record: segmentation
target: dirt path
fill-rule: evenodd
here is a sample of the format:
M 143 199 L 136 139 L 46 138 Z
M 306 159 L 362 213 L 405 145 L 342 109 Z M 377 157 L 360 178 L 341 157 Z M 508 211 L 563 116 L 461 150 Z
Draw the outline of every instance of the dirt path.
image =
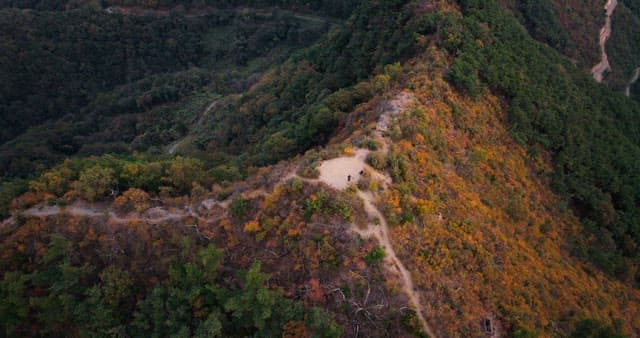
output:
M 358 196 L 363 200 L 365 208 L 370 220 L 367 230 L 354 230 L 364 237 L 373 237 L 377 239 L 381 246 L 385 251 L 385 261 L 387 269 L 398 275 L 401 281 L 404 291 L 408 297 L 411 304 L 416 310 L 416 314 L 426 334 L 430 337 L 436 337 L 423 314 L 424 309 L 421 305 L 420 297 L 414 286 L 411 274 L 406 268 L 397 256 L 389 236 L 389 230 L 388 225 L 384 217 L 374 204 L 374 196 L 369 192 L 358 191 Z M 377 219 L 378 225 L 373 224 Z
M 389 235 L 388 224 L 380 211 L 375 205 L 375 197 L 371 192 L 358 190 L 357 196 L 362 200 L 369 219 L 369 223 L 366 229 L 358 229 L 354 224 L 353 231 L 367 238 L 372 237 L 376 239 L 385 252 L 385 267 L 398 277 L 401 285 L 417 315 L 425 333 L 432 337 L 436 336 L 423 315 L 424 309 L 421 305 L 420 297 L 414 286 L 411 274 L 397 256 Z M 360 172 L 364 170 L 375 179 L 385 183 L 380 187 L 384 189 L 391 182 L 391 178 L 366 164 L 366 157 L 372 151 L 358 148 L 354 156 L 345 156 L 325 161 L 319 166 L 320 175 L 317 180 L 304 180 L 311 183 L 322 182 L 338 190 L 346 189 L 350 185 L 356 183 L 360 176 Z M 411 98 L 408 93 L 402 92 L 394 99 L 382 106 L 382 111 L 372 136 L 381 144 L 382 152 L 387 153 L 389 148 L 387 140 L 384 135 L 388 130 L 393 118 L 405 109 Z
M 222 100 L 218 98 L 212 101 L 200 114 L 197 121 L 192 126 L 200 126 L 204 124 L 205 119 L 210 113 Z M 169 155 L 174 155 L 190 135 L 188 133 L 186 136 L 176 141 L 169 146 L 168 151 Z
M 625 95 L 628 97 L 632 96 L 631 95 L 631 87 L 637 82 L 640 77 L 640 67 L 639 67 L 635 69 L 631 79 L 629 81 L 626 88 L 625 89 Z
M 50 206 L 36 206 L 21 212 L 21 216 L 45 218 L 64 214 L 77 217 L 98 218 L 104 218 L 109 222 L 120 224 L 125 224 L 134 221 L 141 221 L 150 224 L 159 224 L 171 221 L 177 221 L 191 217 L 200 217 L 189 208 L 185 209 L 168 210 L 161 207 L 157 207 L 151 208 L 141 213 L 133 212 L 120 216 L 110 209 L 93 206 L 82 203 L 76 203 L 66 207 L 61 207 L 56 205 Z
M 599 44 L 601 56 L 601 61 L 593 67 L 591 71 L 592 75 L 597 82 L 602 82 L 604 78 L 604 75 L 606 72 L 611 70 L 611 68 L 606 51 L 606 43 L 609 38 L 611 34 L 612 20 L 611 18 L 617 6 L 618 2 L 617 0 L 608 0 L 604 7 L 606 12 L 605 17 L 605 25 L 601 29 L 599 35 Z

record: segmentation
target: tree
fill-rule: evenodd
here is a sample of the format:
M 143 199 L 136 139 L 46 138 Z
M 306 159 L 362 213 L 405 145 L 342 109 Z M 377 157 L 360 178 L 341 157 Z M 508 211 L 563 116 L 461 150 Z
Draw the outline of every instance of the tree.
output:
M 314 306 L 309 312 L 306 317 L 305 321 L 307 325 L 313 332 L 313 337 L 326 338 L 336 338 L 342 336 L 343 330 L 340 326 L 338 326 L 328 313 L 321 309 Z
M 164 181 L 170 184 L 181 194 L 189 193 L 193 182 L 201 182 L 203 178 L 203 173 L 205 172 L 203 163 L 199 160 L 196 159 L 178 156 L 171 163 L 163 180 Z
M 101 165 L 96 165 L 85 170 L 81 173 L 79 178 L 73 185 L 75 190 L 81 197 L 86 199 L 89 201 L 94 201 L 104 197 L 115 184 L 114 171 L 113 169 L 100 166 Z
M 588 319 L 579 322 L 570 337 L 573 338 L 625 338 L 625 335 L 619 332 L 619 330 L 611 326 L 605 324 L 596 320 Z
M 124 302 L 133 295 L 132 290 L 134 286 L 133 281 L 129 273 L 116 266 L 110 266 L 103 270 L 100 275 L 100 278 L 102 286 L 102 291 L 105 303 L 108 304 L 117 310 L 119 305 Z
M 16 330 L 27 317 L 29 313 L 29 306 L 28 299 L 25 294 L 25 290 L 30 279 L 29 275 L 22 274 L 18 272 L 7 272 L 0 283 L 0 308 L 0 325 L 4 330 L 4 335 L 9 336 L 16 336 Z
M 114 203 L 115 206 L 124 210 L 128 211 L 132 209 L 138 212 L 142 212 L 146 210 L 150 207 L 150 198 L 149 194 L 140 189 L 132 188 L 123 193 L 121 196 L 117 197 Z
M 284 298 L 277 292 L 268 289 L 265 285 L 268 276 L 260 272 L 261 264 L 257 262 L 252 265 L 250 269 L 241 276 L 243 286 L 241 290 L 234 294 L 225 302 L 224 307 L 226 311 L 230 312 L 232 318 L 233 326 L 246 329 L 249 332 L 255 332 L 254 336 L 261 337 L 271 337 L 281 335 L 283 329 L 287 322 L 301 317 L 302 311 L 300 304 Z
M 38 180 L 29 182 L 30 189 L 40 192 L 46 192 L 51 193 L 57 196 L 63 196 L 68 190 L 70 181 L 73 175 L 72 170 L 65 166 L 61 166 L 60 168 L 42 174 Z

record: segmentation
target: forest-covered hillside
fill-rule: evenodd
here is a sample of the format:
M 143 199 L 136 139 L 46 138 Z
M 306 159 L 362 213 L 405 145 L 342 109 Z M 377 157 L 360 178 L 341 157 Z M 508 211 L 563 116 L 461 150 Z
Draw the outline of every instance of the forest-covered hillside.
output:
M 621 92 L 625 92 L 629 88 L 634 98 L 638 98 L 635 73 L 640 66 L 640 22 L 639 2 L 635 0 L 611 1 L 562 1 L 544 0 L 540 1 L 518 0 L 500 0 L 507 5 L 535 39 L 549 45 L 566 56 L 575 64 L 586 72 L 591 71 L 602 59 L 599 43 L 601 30 L 606 26 L 607 5 L 611 12 L 611 30 L 604 49 L 608 57 L 610 68 L 606 72 L 603 81 L 607 86 Z
M 356 337 L 360 336 L 517 337 L 638 337 L 640 306 L 640 110 L 636 84 L 630 84 L 640 52 L 638 4 L 621 0 L 606 19 L 605 1 L 446 0 L 304 1 L 147 1 L 4 1 L 0 6 L 0 286 L 0 325 L 5 336 L 217 336 Z M 599 36 L 608 21 L 612 24 L 605 50 L 610 66 L 599 83 L 592 69 L 603 62 Z

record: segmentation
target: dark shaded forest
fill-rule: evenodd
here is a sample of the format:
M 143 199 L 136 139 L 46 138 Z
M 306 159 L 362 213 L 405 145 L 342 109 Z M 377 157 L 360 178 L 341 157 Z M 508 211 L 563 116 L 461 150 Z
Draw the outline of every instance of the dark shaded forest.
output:
M 165 145 L 186 132 L 184 118 L 176 110 L 194 114 L 205 108 L 187 99 L 199 93 L 203 96 L 243 91 L 270 63 L 287 57 L 293 49 L 314 41 L 329 26 L 322 22 L 307 22 L 294 18 L 292 14 L 278 11 L 265 14 L 246 13 L 241 16 L 233 11 L 225 11 L 200 17 L 154 17 L 111 15 L 94 11 L 71 11 L 59 13 L 2 10 L 4 58 L 0 65 L 3 76 L 0 105 L 1 142 L 11 141 L 0 148 L 2 177 L 27 177 L 65 157 L 76 154 L 84 155 L 109 152 L 122 153 Z M 165 126 L 163 136 L 153 136 L 149 125 Z M 111 128 L 116 124 L 123 128 Z

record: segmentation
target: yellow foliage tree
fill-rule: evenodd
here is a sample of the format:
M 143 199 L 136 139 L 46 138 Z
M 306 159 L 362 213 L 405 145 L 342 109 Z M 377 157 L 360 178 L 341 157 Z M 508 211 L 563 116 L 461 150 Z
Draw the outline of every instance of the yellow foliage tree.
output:
M 253 220 L 248 222 L 247 222 L 244 227 L 244 231 L 249 233 L 253 233 L 257 232 L 261 230 L 261 227 L 258 221 Z
M 126 210 L 134 210 L 138 212 L 142 212 L 150 208 L 150 198 L 149 194 L 144 191 L 140 189 L 135 188 L 131 188 L 125 192 L 115 200 L 114 205 L 118 208 Z

